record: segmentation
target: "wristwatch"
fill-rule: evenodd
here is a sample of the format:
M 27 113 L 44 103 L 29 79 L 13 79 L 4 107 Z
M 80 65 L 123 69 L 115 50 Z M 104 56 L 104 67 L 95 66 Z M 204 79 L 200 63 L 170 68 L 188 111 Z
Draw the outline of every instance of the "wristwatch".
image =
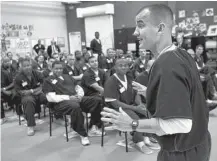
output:
M 131 125 L 134 132 L 135 131 L 136 131 L 137 128 L 139 124 L 139 121 L 137 120 L 133 120 Z

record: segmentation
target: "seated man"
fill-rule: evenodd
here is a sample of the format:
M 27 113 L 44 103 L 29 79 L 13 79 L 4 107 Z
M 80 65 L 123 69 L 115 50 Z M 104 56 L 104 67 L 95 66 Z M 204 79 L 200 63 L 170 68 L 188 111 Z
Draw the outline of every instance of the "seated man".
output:
M 14 81 L 14 85 L 17 92 L 20 94 L 21 98 L 21 102 L 23 106 L 24 112 L 25 117 L 27 121 L 27 127 L 28 125 L 27 131 L 27 135 L 31 136 L 34 135 L 34 126 L 36 126 L 34 115 L 36 113 L 40 113 L 41 109 L 40 105 L 42 104 L 46 104 L 47 102 L 45 95 L 43 94 L 41 86 L 43 82 L 43 78 L 41 73 L 32 69 L 31 62 L 31 60 L 27 58 L 24 58 L 21 63 L 21 68 L 20 73 L 18 73 Z
M 143 106 L 142 105 L 136 106 L 135 98 L 136 94 L 136 90 L 133 90 L 132 83 L 132 79 L 126 74 L 129 69 L 129 64 L 127 60 L 122 58 L 116 60 L 115 69 L 115 74 L 110 77 L 109 78 L 105 85 L 105 90 L 104 94 L 105 98 L 105 102 L 110 106 L 115 109 L 117 109 L 121 106 L 125 112 L 134 119 L 136 119 L 145 118 L 147 113 Z M 133 135 L 133 141 L 138 149 L 142 152 L 148 154 L 154 153 L 151 149 L 147 148 L 144 142 L 144 140 L 143 133 L 137 132 L 136 131 Z
M 35 70 L 40 71 L 38 72 L 42 72 L 47 68 L 47 64 L 45 60 L 44 61 L 44 56 L 43 55 L 39 55 L 36 61 L 38 62 L 34 64 L 32 68 Z
M 114 67 L 115 61 L 115 54 L 116 54 L 114 50 L 115 49 L 109 48 L 107 50 L 107 57 L 105 57 L 102 59 L 102 63 L 100 64 L 102 64 L 102 68 L 104 71 L 109 73 L 109 77 L 110 75 L 110 70 Z
M 43 85 L 43 90 L 46 95 L 48 101 L 54 104 L 53 108 L 57 115 L 61 115 L 65 114 L 71 116 L 71 127 L 74 131 L 70 132 L 70 136 L 73 137 L 80 135 L 82 145 L 89 145 L 90 143 L 88 139 L 87 134 L 84 128 L 84 117 L 81 110 L 85 110 L 85 112 L 90 112 L 91 114 L 91 120 L 92 128 L 89 132 L 89 136 L 101 136 L 102 134 L 97 128 L 98 125 L 101 124 L 100 116 L 101 108 L 101 100 L 97 100 L 90 97 L 86 97 L 85 98 L 83 89 L 78 85 L 77 85 L 75 80 L 70 76 L 65 74 L 63 74 L 63 66 L 61 62 L 59 61 L 55 61 L 52 65 L 52 69 L 53 75 L 50 75 L 45 81 Z
M 136 59 L 136 60 L 133 65 L 133 70 L 135 73 L 136 78 L 140 73 L 146 70 L 147 64 L 150 59 L 150 55 L 146 50 L 142 50 L 140 49 L 139 53 L 140 57 Z
M 76 65 L 80 66 L 81 70 L 82 68 L 83 73 L 90 67 L 88 62 L 89 58 L 91 55 L 91 54 L 88 50 L 87 52 L 83 52 L 83 57 L 79 60 L 81 61 L 76 60 L 75 63 Z
M 71 76 L 78 82 L 80 82 L 82 77 L 83 77 L 83 73 L 81 68 L 77 65 L 75 65 L 75 59 L 74 55 L 71 54 L 67 56 L 67 63 L 64 68 L 63 70 L 63 74 L 66 74 Z
M 84 90 L 85 96 L 94 96 L 101 97 L 103 95 L 104 91 L 104 86 L 106 79 L 107 79 L 106 74 L 103 70 L 98 68 L 98 61 L 96 57 L 95 56 L 91 56 L 88 61 L 90 66 L 90 68 L 89 68 L 85 71 L 81 81 L 81 84 Z
M 52 58 L 48 58 L 48 62 L 47 67 L 42 73 L 43 77 L 46 78 L 51 75 L 52 75 L 52 65 L 54 61 L 55 63 L 55 59 L 51 57 Z
M 2 60 L 1 73 L 1 124 L 2 124 L 6 121 L 5 116 L 3 105 L 3 103 L 9 103 L 7 104 L 11 107 L 15 105 L 19 106 L 18 105 L 20 104 L 20 98 L 17 94 L 14 89 L 13 77 L 13 73 L 11 69 L 11 66 L 10 61 L 8 57 L 4 57 Z M 22 112 L 21 107 L 18 107 L 16 109 L 17 115 L 22 114 Z M 21 119 L 23 120 L 23 116 Z M 17 109 L 19 108 L 19 110 Z

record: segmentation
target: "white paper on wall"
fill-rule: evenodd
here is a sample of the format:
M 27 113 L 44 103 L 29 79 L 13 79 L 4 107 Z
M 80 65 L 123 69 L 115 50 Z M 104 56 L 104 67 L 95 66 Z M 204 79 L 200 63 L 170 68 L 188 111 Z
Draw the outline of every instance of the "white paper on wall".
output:
M 206 16 L 213 16 L 214 14 L 213 8 L 207 8 L 206 11 Z
M 79 32 L 70 32 L 69 34 L 69 38 L 70 52 L 71 54 L 75 54 L 73 53 L 77 50 L 81 51 L 81 33 Z

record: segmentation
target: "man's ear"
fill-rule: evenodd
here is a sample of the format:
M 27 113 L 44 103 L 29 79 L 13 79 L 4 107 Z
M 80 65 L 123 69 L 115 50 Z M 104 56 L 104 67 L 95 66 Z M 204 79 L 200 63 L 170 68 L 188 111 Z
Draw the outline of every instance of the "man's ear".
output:
M 165 28 L 165 24 L 164 23 L 160 23 L 158 26 L 158 33 L 161 34 L 164 32 Z

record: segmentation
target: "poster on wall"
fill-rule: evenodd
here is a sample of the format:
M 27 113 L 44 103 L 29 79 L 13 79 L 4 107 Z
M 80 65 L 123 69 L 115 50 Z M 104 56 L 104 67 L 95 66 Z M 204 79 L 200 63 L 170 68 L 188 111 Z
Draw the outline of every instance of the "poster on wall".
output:
M 22 39 L 18 38 L 17 40 L 16 38 L 16 53 L 22 53 L 29 52 L 31 50 L 30 47 L 29 39 L 28 38 L 24 38 Z
M 186 30 L 192 30 L 193 28 L 193 18 L 186 18 Z
M 59 47 L 65 47 L 65 41 L 64 37 L 57 37 L 57 45 L 59 45 Z
M 199 28 L 201 32 L 205 32 L 207 29 L 207 25 L 205 23 L 201 23 L 199 26 Z
M 180 10 L 179 13 L 179 18 L 184 18 L 186 13 L 186 11 L 184 10 Z
M 213 19 L 214 23 L 217 23 L 217 15 L 214 15 Z
M 185 20 L 184 20 L 180 22 L 178 26 L 180 26 L 178 27 L 184 29 L 186 27 Z
M 70 49 L 70 53 L 73 54 L 75 54 L 73 53 L 77 50 L 80 50 L 81 52 L 81 45 L 82 47 L 81 42 L 81 33 L 79 32 L 70 32 L 69 35 L 69 39 Z
M 207 36 L 217 36 L 217 25 L 210 25 L 208 29 Z
M 206 11 L 206 16 L 213 16 L 214 14 L 213 8 L 207 8 Z

